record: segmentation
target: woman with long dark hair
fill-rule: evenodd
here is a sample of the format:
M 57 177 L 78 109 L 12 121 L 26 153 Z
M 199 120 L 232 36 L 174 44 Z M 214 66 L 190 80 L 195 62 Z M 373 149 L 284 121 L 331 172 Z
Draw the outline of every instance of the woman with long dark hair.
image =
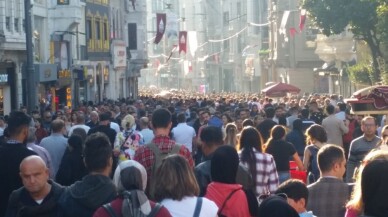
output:
M 240 162 L 244 164 L 249 170 L 251 175 L 254 180 L 255 187 L 255 191 L 256 195 L 266 194 L 274 192 L 277 188 L 279 184 L 278 176 L 274 159 L 270 154 L 263 153 L 262 145 L 262 141 L 260 133 L 253 127 L 248 126 L 244 128 L 241 134 L 240 141 L 240 152 L 239 154 Z
M 271 154 L 274 158 L 276 165 L 279 178 L 279 182 L 280 184 L 289 179 L 290 179 L 290 174 L 289 159 L 292 158 L 296 163 L 300 171 L 301 170 L 305 170 L 302 161 L 301 161 L 295 148 L 291 143 L 285 141 L 286 131 L 286 127 L 279 125 L 275 125 L 271 130 L 270 137 L 265 146 L 266 148 L 266 153 Z

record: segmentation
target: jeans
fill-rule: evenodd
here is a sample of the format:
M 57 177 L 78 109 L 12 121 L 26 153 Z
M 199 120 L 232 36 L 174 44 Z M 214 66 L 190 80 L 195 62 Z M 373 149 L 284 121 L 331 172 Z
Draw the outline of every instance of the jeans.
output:
M 291 178 L 289 171 L 278 171 L 279 183 L 280 184 L 281 184 Z

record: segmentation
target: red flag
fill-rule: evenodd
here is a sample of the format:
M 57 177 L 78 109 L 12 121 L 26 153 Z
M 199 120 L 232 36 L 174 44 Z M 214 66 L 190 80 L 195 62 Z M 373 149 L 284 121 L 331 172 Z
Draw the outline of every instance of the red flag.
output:
M 302 9 L 300 15 L 300 17 L 299 28 L 301 32 L 304 28 L 305 23 L 306 19 L 306 10 L 304 9 Z
M 183 51 L 186 53 L 187 43 L 187 31 L 180 31 L 179 34 L 179 52 L 180 54 L 182 50 Z
M 294 37 L 297 32 L 297 30 L 293 27 L 289 29 L 290 35 L 290 37 Z
M 160 42 L 163 37 L 165 31 L 166 23 L 166 14 L 159 14 L 158 12 L 157 17 L 157 32 L 154 43 L 157 44 Z

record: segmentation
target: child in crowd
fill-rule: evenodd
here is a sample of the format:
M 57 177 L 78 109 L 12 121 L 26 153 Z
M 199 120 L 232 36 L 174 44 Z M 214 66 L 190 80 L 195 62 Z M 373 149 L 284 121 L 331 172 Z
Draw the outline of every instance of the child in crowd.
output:
M 306 209 L 308 197 L 308 190 L 306 185 L 301 181 L 294 179 L 290 179 L 280 185 L 275 193 L 278 194 L 283 194 L 287 195 L 287 200 L 289 204 L 290 205 L 297 211 L 300 217 L 315 217 L 311 211 L 307 211 Z

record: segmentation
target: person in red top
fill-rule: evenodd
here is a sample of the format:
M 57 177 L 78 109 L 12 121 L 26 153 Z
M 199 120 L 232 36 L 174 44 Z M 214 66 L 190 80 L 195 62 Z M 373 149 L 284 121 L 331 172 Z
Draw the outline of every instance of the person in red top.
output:
M 224 145 L 220 147 L 215 151 L 213 156 L 211 160 L 211 170 L 212 182 L 208 185 L 205 197 L 215 202 L 219 209 L 218 214 L 220 216 L 247 217 L 257 215 L 251 215 L 250 212 L 246 195 L 242 189 L 242 185 L 236 184 L 236 179 L 237 171 L 239 163 L 239 158 L 237 152 L 233 147 Z
M 171 152 L 175 145 L 176 144 L 174 140 L 170 139 L 169 134 L 172 123 L 171 119 L 172 117 L 171 113 L 166 109 L 161 108 L 154 111 L 152 115 L 152 125 L 154 129 L 155 138 L 150 142 L 154 144 L 160 149 L 161 152 Z M 140 146 L 135 153 L 134 160 L 137 161 L 145 167 L 147 174 L 148 186 L 150 186 L 152 172 L 152 168 L 155 162 L 155 158 L 154 154 L 152 150 L 146 146 Z M 179 155 L 183 156 L 188 162 L 191 168 L 194 164 L 190 151 L 185 147 L 182 143 L 179 151 Z

